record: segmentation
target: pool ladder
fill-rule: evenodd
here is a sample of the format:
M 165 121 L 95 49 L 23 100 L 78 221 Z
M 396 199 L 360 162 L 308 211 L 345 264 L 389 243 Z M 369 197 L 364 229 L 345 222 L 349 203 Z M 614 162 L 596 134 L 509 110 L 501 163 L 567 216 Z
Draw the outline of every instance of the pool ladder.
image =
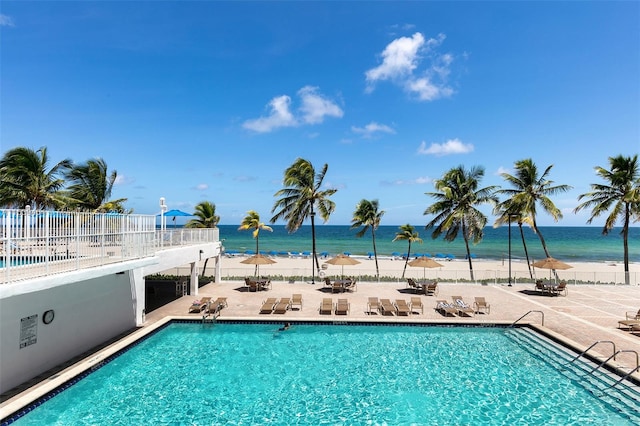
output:
M 216 324 L 217 323 L 217 319 L 220 315 L 220 311 L 216 310 L 216 311 L 212 313 L 206 312 L 202 317 L 202 323 L 204 324 L 208 322 L 212 324 Z
M 513 328 L 516 323 L 517 323 L 528 315 L 535 312 L 536 313 L 540 313 L 542 317 L 542 320 L 541 325 L 544 326 L 544 312 L 539 310 L 530 310 L 515 321 L 509 326 L 509 328 Z
M 595 342 L 591 345 L 585 350 L 581 353 L 572 359 L 569 363 L 572 363 L 578 359 L 583 356 L 590 350 L 597 345 L 601 343 L 608 343 L 612 344 L 613 349 L 613 353 L 607 359 L 603 361 L 598 365 L 594 367 L 587 373 L 584 375 L 590 375 L 599 369 L 612 359 L 616 361 L 616 356 L 621 353 L 634 353 L 636 356 L 636 367 L 634 368 L 616 382 L 608 387 L 613 388 L 620 383 L 625 380 L 635 372 L 640 370 L 640 356 L 637 351 L 633 350 L 616 350 L 615 342 L 607 340 L 600 340 Z

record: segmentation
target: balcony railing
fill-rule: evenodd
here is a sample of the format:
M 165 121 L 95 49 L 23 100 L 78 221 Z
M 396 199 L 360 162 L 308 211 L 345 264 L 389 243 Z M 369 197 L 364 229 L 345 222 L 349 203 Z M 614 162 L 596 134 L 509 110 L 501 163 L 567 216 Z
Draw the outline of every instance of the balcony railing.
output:
M 160 230 L 156 229 L 156 215 L 129 215 L 114 213 L 100 213 L 41 211 L 8 209 L 0 211 L 0 284 L 113 263 L 152 256 L 159 250 L 178 246 L 219 241 L 219 232 L 218 228 L 187 229 L 181 228 Z

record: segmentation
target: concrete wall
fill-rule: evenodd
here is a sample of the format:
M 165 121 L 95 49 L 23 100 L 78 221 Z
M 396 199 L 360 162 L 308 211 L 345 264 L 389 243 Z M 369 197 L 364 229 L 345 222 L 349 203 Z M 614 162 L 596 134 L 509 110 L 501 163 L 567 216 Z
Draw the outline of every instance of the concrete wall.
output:
M 0 299 L 0 393 L 8 390 L 112 338 L 136 325 L 129 272 L 124 272 L 56 286 L 31 292 L 24 292 Z M 35 315 L 35 332 L 36 342 L 20 349 L 21 335 L 21 319 Z M 51 309 L 55 311 L 55 319 L 49 324 L 43 324 L 43 313 Z

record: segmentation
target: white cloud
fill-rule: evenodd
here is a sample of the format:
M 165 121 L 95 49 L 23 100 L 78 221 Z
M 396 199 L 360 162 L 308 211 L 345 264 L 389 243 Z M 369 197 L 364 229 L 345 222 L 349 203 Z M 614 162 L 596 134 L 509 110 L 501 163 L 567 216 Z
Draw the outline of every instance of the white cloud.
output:
M 389 186 L 412 185 L 421 185 L 431 183 L 434 179 L 427 177 L 418 177 L 418 178 L 406 180 L 399 179 L 392 181 L 383 181 L 380 183 L 384 186 Z
M 0 27 L 14 27 L 15 25 L 11 17 L 8 16 L 3 14 L 0 14 Z
M 135 182 L 135 179 L 129 177 L 122 174 L 118 174 L 113 184 L 118 186 L 121 185 L 127 185 L 131 184 Z
M 375 122 L 371 122 L 363 127 L 359 127 L 353 126 L 351 128 L 352 132 L 362 135 L 363 138 L 369 138 L 373 137 L 377 133 L 385 133 L 394 134 L 395 130 L 389 126 Z
M 266 117 L 261 117 L 257 119 L 249 120 L 245 121 L 243 125 L 244 128 L 261 133 L 265 133 L 281 127 L 289 127 L 296 126 L 297 122 L 293 115 L 289 110 L 291 99 L 289 96 L 284 95 L 273 98 L 268 105 L 271 109 L 270 115 Z
M 205 183 L 201 183 L 201 184 L 196 185 L 194 189 L 201 191 L 206 190 L 209 188 L 209 185 Z
M 418 149 L 418 154 L 425 155 L 432 155 L 441 156 L 453 154 L 464 154 L 472 152 L 474 148 L 472 144 L 465 144 L 457 138 L 455 139 L 451 139 L 442 144 L 432 143 L 427 149 L 425 140 L 423 141 Z
M 302 114 L 302 121 L 308 124 L 317 124 L 323 121 L 325 116 L 340 118 L 343 116 L 343 111 L 338 105 L 317 93 L 318 87 L 306 86 L 298 91 L 298 95 L 301 99 L 302 103 L 300 110 Z
M 495 175 L 500 176 L 504 173 L 509 173 L 510 175 L 511 171 L 510 170 L 501 166 L 500 166 L 495 173 Z
M 389 80 L 421 101 L 428 101 L 451 96 L 454 92 L 452 88 L 447 85 L 447 79 L 450 73 L 450 67 L 454 59 L 451 53 L 440 54 L 435 51 L 443 42 L 446 38 L 444 34 L 440 34 L 435 38 L 425 39 L 421 33 L 417 32 L 411 37 L 401 37 L 389 43 L 382 53 L 382 64 L 365 72 L 367 85 L 366 92 L 370 93 L 374 90 L 376 82 Z M 426 67 L 419 68 L 424 59 L 430 61 Z
M 297 92 L 301 102 L 298 117 L 291 112 L 291 98 L 286 95 L 279 96 L 272 99 L 269 104 L 270 112 L 268 116 L 255 119 L 246 120 L 243 124 L 243 128 L 260 133 L 267 133 L 282 127 L 294 127 L 304 124 L 318 124 L 323 122 L 325 117 L 334 117 L 341 118 L 344 114 L 341 108 L 337 104 L 318 93 L 318 88 L 311 86 L 305 86 Z

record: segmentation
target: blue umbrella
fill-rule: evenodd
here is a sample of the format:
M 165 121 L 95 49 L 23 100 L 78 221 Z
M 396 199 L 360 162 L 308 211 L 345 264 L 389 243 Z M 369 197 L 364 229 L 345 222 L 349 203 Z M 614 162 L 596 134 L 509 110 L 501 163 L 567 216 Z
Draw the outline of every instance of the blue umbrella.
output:
M 194 215 L 176 209 L 172 209 L 164 213 L 165 218 L 166 217 L 172 217 L 172 221 L 174 222 L 174 229 L 176 225 L 176 217 L 181 216 L 192 216 Z M 161 214 L 156 215 L 161 217 Z

